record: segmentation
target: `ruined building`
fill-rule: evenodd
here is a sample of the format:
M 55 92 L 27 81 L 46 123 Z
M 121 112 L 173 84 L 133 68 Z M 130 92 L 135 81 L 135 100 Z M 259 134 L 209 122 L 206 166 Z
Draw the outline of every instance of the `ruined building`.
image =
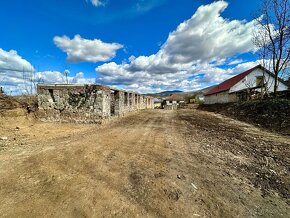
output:
M 152 97 L 142 95 L 135 93 L 113 89 L 105 86 L 95 85 L 50 85 L 40 84 L 37 88 L 38 97 L 39 115 L 42 119 L 50 121 L 75 122 L 88 123 L 101 123 L 106 120 L 116 117 L 120 117 L 127 113 L 134 111 L 145 109 L 154 109 L 154 102 Z

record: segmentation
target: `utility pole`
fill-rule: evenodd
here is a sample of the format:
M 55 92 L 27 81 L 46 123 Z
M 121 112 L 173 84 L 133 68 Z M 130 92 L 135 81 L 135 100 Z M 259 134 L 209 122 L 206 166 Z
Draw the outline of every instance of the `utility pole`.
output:
M 66 77 L 66 84 L 68 84 L 68 74 L 70 73 L 69 70 L 66 69 L 64 72 L 64 73 Z

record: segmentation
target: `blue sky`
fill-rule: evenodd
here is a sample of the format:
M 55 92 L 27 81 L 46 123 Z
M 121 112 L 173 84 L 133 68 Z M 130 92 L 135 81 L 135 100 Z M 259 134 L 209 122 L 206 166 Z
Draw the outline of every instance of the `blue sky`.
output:
M 253 53 L 254 49 L 249 39 L 250 31 L 254 28 L 253 15 L 259 4 L 259 0 L 251 0 L 240 1 L 232 0 L 215 2 L 206 0 L 105 0 L 101 1 L 87 0 L 37 0 L 0 1 L 0 15 L 2 30 L 0 36 L 0 84 L 11 92 L 18 89 L 23 89 L 19 71 L 32 69 L 44 82 L 57 83 L 61 82 L 62 73 L 65 69 L 69 69 L 71 82 L 84 83 L 95 82 L 141 92 L 145 92 L 178 89 L 187 91 L 196 89 L 217 83 L 252 66 L 257 58 Z M 209 41 L 199 43 L 203 38 Z M 182 26 L 186 26 L 184 30 L 178 28 Z M 195 33 L 195 29 L 202 33 Z

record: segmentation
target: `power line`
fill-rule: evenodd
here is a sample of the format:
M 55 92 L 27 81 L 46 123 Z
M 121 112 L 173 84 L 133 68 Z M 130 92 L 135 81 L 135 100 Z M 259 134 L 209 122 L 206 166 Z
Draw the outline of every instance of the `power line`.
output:
M 7 68 L 0 68 L 0 70 L 7 71 L 23 72 L 32 72 L 35 70 L 31 70 L 17 69 L 13 69 L 9 68 L 11 69 Z

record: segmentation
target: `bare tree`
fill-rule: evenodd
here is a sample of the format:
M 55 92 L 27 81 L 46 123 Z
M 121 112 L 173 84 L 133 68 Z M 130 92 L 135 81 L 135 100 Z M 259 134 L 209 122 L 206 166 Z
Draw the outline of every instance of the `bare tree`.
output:
M 284 73 L 289 71 L 285 70 L 289 68 L 290 48 L 290 0 L 262 0 L 262 4 L 260 9 L 258 13 L 259 17 L 256 18 L 257 26 L 256 30 L 254 34 L 254 43 L 258 49 L 258 53 L 262 62 L 261 64 L 268 70 L 273 72 L 275 76 L 274 85 L 274 94 L 276 94 L 278 88 L 279 82 L 278 78 Z
M 246 89 L 246 99 L 248 100 L 252 99 L 252 94 L 254 93 L 252 93 L 254 86 L 255 88 L 256 80 L 254 79 L 250 79 L 246 76 L 242 81 L 247 88 Z

